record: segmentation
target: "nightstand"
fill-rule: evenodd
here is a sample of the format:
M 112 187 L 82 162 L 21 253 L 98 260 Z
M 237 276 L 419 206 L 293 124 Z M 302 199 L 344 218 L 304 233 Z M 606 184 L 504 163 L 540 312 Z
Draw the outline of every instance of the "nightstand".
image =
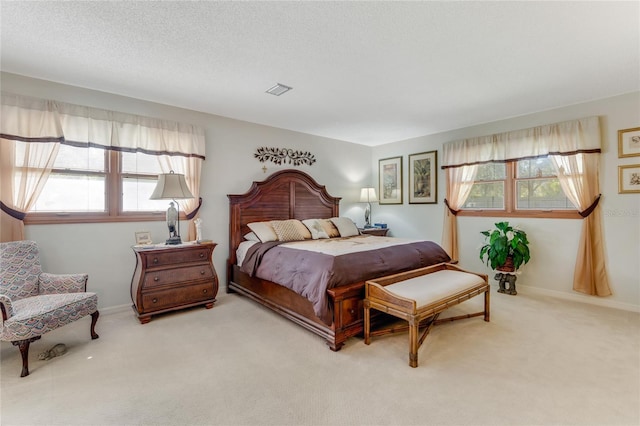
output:
M 148 247 L 140 246 L 133 247 L 137 262 L 131 285 L 131 295 L 133 303 L 133 308 L 142 324 L 148 323 L 153 315 L 203 304 L 208 309 L 213 307 L 218 289 L 218 278 L 212 262 L 212 254 L 216 244 L 209 242 L 207 243 L 188 243 L 177 245 L 161 245 Z
M 377 236 L 386 236 L 389 230 L 389 228 L 359 228 L 360 233 L 363 234 Z

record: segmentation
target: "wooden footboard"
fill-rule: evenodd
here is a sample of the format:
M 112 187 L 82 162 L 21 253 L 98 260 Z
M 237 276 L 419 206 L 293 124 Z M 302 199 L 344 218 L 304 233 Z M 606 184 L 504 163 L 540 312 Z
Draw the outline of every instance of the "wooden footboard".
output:
M 364 326 L 363 319 L 364 309 L 363 305 L 364 293 L 364 282 L 357 283 L 328 290 L 331 307 L 333 312 L 334 322 L 329 327 L 315 315 L 311 302 L 289 289 L 275 283 L 250 276 L 240 270 L 237 265 L 233 265 L 228 269 L 229 277 L 227 287 L 227 292 L 236 292 L 248 297 L 325 339 L 330 349 L 334 351 L 340 350 L 347 338 L 363 333 Z

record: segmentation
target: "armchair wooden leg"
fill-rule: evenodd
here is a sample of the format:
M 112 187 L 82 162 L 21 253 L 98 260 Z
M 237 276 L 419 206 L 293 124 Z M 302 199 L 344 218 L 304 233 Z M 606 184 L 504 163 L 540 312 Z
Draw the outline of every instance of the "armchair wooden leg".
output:
M 92 339 L 96 339 L 100 337 L 99 336 L 95 331 L 95 326 L 97 322 L 99 315 L 99 311 L 97 311 L 91 314 L 92 318 L 91 327 L 90 333 L 91 331 L 91 337 Z
M 24 377 L 29 375 L 28 362 L 28 355 L 29 351 L 30 343 L 41 338 L 41 336 L 37 336 L 29 339 L 17 341 L 13 341 L 12 344 L 19 347 L 21 353 L 23 365 L 21 375 L 20 377 Z

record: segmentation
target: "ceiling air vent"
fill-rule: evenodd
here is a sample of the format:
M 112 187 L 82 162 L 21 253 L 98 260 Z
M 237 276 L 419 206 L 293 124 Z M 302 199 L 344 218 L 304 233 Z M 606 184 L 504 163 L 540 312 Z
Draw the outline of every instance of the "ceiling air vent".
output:
M 278 83 L 277 84 L 267 90 L 266 89 L 266 93 L 273 94 L 271 95 L 279 96 L 293 89 L 292 88 L 288 86 Z

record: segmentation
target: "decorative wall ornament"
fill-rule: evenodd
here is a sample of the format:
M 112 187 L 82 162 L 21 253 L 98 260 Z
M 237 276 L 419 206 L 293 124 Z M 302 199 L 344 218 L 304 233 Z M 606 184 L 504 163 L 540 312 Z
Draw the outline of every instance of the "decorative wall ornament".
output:
M 278 165 L 284 164 L 293 164 L 294 166 L 307 165 L 313 165 L 316 161 L 314 155 L 307 151 L 304 152 L 287 148 L 259 147 L 254 155 L 260 162 L 270 161 Z

